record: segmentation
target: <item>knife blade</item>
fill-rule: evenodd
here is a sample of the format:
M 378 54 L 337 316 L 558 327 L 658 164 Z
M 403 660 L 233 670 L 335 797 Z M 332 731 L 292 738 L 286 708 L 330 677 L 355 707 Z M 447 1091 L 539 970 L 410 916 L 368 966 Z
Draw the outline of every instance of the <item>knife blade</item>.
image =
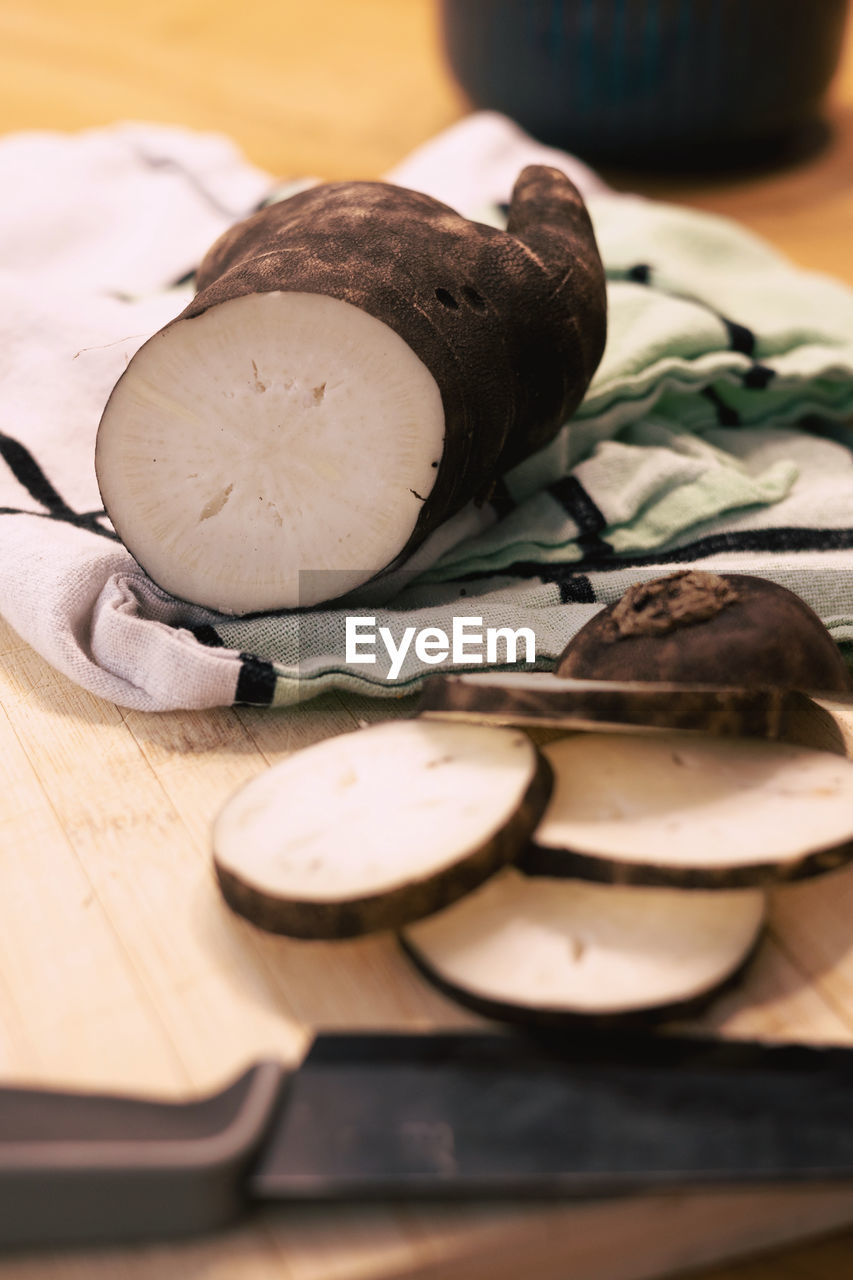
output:
M 257 1063 L 221 1092 L 187 1103 L 13 1087 L 0 1088 L 0 1247 L 38 1247 L 168 1238 L 211 1230 L 230 1222 L 254 1202 L 596 1197 L 675 1189 L 853 1180 L 853 1050 L 602 1032 L 557 1040 L 489 1031 L 415 1034 L 320 1034 L 299 1068 L 289 1073 L 273 1062 Z

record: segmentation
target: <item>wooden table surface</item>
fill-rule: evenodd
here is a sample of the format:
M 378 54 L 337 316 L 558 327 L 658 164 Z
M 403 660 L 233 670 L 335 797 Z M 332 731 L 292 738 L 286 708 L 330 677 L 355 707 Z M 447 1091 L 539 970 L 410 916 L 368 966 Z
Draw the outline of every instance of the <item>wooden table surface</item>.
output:
M 140 714 L 101 701 L 67 682 L 0 622 L 0 1072 L 7 1079 L 186 1095 L 217 1086 L 258 1056 L 298 1059 L 311 1027 L 448 1027 L 474 1022 L 412 975 L 387 937 L 330 946 L 264 936 L 228 913 L 214 888 L 207 854 L 210 819 L 235 786 L 297 747 L 370 719 L 411 710 L 333 696 L 293 712 L 223 709 L 206 713 Z M 248 0 L 149 0 L 142 6 L 102 0 L 0 0 L 0 131 L 39 127 L 73 129 L 132 117 L 229 132 L 253 161 L 278 174 L 374 177 L 467 109 L 443 66 L 431 0 Z M 270 1210 L 219 1236 L 180 1245 L 8 1259 L 0 1263 L 0 1280 L 208 1280 L 386 1280 L 407 1275 L 432 1280 L 629 1280 L 671 1274 L 819 1231 L 846 1228 L 841 1235 L 705 1273 L 712 1280 L 840 1280 L 853 1274 L 853 1187 L 804 1193 L 717 1193 L 568 1208 L 453 1206 L 442 1209 Z M 853 872 L 776 892 L 767 940 L 745 986 L 715 1007 L 704 1023 L 729 1035 L 853 1042 Z M 733 214 L 806 265 L 853 279 L 853 42 L 849 41 L 830 111 L 836 137 L 823 154 L 781 174 L 714 182 L 633 180 L 647 191 Z

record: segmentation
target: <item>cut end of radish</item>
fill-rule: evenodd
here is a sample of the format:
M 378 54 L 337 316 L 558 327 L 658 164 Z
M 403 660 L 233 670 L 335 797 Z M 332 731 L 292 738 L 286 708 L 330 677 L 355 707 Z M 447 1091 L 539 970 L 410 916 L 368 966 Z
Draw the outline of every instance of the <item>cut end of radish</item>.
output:
M 473 888 L 515 856 L 542 814 L 550 787 L 550 777 L 536 749 L 524 735 L 510 730 L 404 721 L 384 724 L 322 742 L 294 755 L 251 781 L 228 802 L 215 824 L 213 836 L 215 867 L 224 893 L 231 906 L 264 928 L 301 937 L 342 937 L 400 925 L 439 909 Z
M 669 1015 L 682 1012 L 716 992 L 737 973 L 753 951 L 764 920 L 765 898 L 761 891 L 708 892 L 595 885 L 566 880 L 529 879 L 513 869 L 506 869 L 464 900 L 404 931 L 404 944 L 419 967 L 447 993 L 483 1013 L 504 1019 L 558 1024 L 578 1016 L 607 1018 L 641 1014 Z
M 319 294 L 274 292 L 238 297 L 168 326 L 142 347 L 113 391 L 99 428 L 95 463 L 103 501 L 121 539 L 151 577 L 174 596 L 223 612 L 235 614 L 310 606 L 360 586 L 392 563 L 407 544 L 435 482 L 444 442 L 444 412 L 438 384 L 418 356 L 389 326 L 347 302 Z
M 544 751 L 554 774 L 554 790 L 545 814 L 522 861 L 525 869 L 542 874 L 576 876 L 618 882 L 717 886 L 756 884 L 828 870 L 853 858 L 853 762 L 839 756 L 782 743 L 740 739 L 723 740 L 673 733 L 640 738 L 622 734 L 571 736 L 550 744 Z

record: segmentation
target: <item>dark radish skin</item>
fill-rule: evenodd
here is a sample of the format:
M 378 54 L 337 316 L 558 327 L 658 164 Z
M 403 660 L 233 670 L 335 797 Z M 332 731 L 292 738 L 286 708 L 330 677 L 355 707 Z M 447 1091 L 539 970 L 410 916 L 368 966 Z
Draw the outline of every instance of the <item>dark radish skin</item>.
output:
M 521 172 L 512 191 L 506 232 L 467 219 L 425 194 L 379 182 L 344 182 L 316 186 L 263 210 L 226 232 L 210 249 L 196 275 L 197 294 L 178 320 L 196 317 L 217 304 L 247 294 L 283 289 L 328 295 L 350 303 L 388 325 L 416 352 L 439 384 L 446 418 L 445 452 L 435 486 L 411 540 L 413 545 L 472 498 L 486 498 L 496 477 L 549 442 L 579 404 L 603 354 L 606 334 L 605 276 L 589 216 L 578 190 L 559 169 L 530 165 Z
M 240 614 L 312 605 L 339 597 L 404 562 L 439 526 L 470 503 L 487 501 L 500 475 L 548 443 L 579 405 L 603 353 L 606 329 L 605 275 L 586 208 L 571 181 L 557 169 L 534 165 L 522 171 L 512 194 L 507 231 L 474 222 L 426 195 L 380 182 L 322 184 L 262 210 L 228 231 L 207 253 L 197 275 L 198 292 L 183 313 L 141 347 L 114 389 L 100 425 L 95 463 L 104 504 L 121 539 L 151 577 L 174 595 L 223 612 Z
M 743 574 L 718 574 L 689 570 L 632 586 L 619 601 L 596 614 L 571 640 L 558 661 L 558 676 L 594 680 L 643 681 L 791 688 L 834 693 L 853 693 L 853 680 L 840 651 L 818 616 L 795 593 L 762 578 Z
M 427 680 L 418 707 L 418 714 L 429 719 L 465 721 L 472 723 L 524 726 L 530 729 L 559 730 L 616 728 L 693 730 L 721 736 L 772 738 L 779 736 L 790 695 L 776 688 L 746 688 L 609 680 L 578 680 L 546 673 L 493 672 L 473 675 L 436 675 Z

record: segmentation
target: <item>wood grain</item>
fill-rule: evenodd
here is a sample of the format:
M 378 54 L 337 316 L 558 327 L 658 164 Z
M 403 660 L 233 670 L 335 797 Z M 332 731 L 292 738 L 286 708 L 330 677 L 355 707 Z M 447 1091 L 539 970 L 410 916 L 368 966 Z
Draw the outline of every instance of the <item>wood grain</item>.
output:
M 122 711 L 75 688 L 0 623 L 0 1068 L 5 1078 L 185 1096 L 220 1084 L 252 1058 L 269 1054 L 294 1062 L 316 1026 L 456 1026 L 477 1021 L 434 993 L 405 965 L 389 937 L 332 945 L 267 937 L 226 911 L 213 884 L 208 853 L 209 820 L 237 785 L 302 745 L 372 720 L 410 713 L 412 704 L 330 696 L 287 713 L 238 709 L 153 715 Z M 465 109 L 443 66 L 433 0 L 249 0 L 238 7 L 215 0 L 152 0 L 136 7 L 103 0 L 0 0 L 0 129 L 72 129 L 127 118 L 166 121 L 229 133 L 254 162 L 279 175 L 375 177 Z M 648 1280 L 853 1223 L 853 1188 L 666 1197 L 570 1207 L 551 1206 L 266 1210 L 231 1232 L 187 1244 L 1 1260 L 0 1280 L 279 1280 L 464 1280 L 565 1280 Z M 853 1039 L 853 870 L 776 891 L 768 936 L 744 986 L 718 1003 L 700 1025 L 719 1034 L 846 1043 Z M 738 217 L 805 265 L 853 280 L 853 42 L 849 41 L 831 112 L 836 139 L 821 155 L 781 173 L 702 182 L 630 178 L 632 186 Z M 840 1280 L 853 1272 L 853 1233 L 787 1250 L 766 1261 L 714 1270 L 707 1280 Z
M 418 143 L 462 114 L 462 99 L 441 67 L 434 7 L 430 0 L 318 0 L 248 0 L 236 7 L 214 0 L 151 0 L 139 5 L 98 0 L 35 0 L 25 6 L 5 0 L 0 5 L 0 121 L 4 130 L 37 127 L 72 129 L 124 119 L 146 119 L 221 131 L 233 137 L 254 161 L 276 174 L 355 178 L 378 176 Z

